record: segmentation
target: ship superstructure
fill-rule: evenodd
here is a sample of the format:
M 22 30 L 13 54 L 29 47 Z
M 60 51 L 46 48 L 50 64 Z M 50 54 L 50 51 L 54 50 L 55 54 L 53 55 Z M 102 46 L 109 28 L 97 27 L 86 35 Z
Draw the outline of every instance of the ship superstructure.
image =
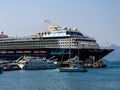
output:
M 99 46 L 94 38 L 91 38 L 82 34 L 77 28 L 72 29 L 70 28 L 65 27 L 61 28 L 60 26 L 51 24 L 49 25 L 49 29 L 42 32 L 40 32 L 34 35 L 23 37 L 10 37 L 0 38 L 0 59 L 14 60 L 20 57 L 21 56 L 26 55 L 33 56 L 48 57 L 55 56 L 56 59 L 60 60 L 64 60 L 68 59 L 70 53 L 71 55 L 71 57 L 76 57 L 74 56 L 78 55 L 80 59 L 85 60 L 83 61 L 88 62 L 92 60 L 92 63 L 94 60 L 94 62 L 100 59 L 112 51 L 112 49 L 100 49 Z M 79 55 L 78 53 L 79 50 Z M 71 53 L 70 51 L 71 49 Z

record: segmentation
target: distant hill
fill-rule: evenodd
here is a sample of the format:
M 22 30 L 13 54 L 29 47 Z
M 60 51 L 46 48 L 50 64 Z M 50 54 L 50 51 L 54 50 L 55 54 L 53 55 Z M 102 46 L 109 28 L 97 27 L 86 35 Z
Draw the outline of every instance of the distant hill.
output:
M 107 48 L 112 49 L 114 49 L 114 51 L 109 54 L 103 58 L 106 60 L 111 61 L 120 61 L 120 46 L 115 45 L 111 45 Z

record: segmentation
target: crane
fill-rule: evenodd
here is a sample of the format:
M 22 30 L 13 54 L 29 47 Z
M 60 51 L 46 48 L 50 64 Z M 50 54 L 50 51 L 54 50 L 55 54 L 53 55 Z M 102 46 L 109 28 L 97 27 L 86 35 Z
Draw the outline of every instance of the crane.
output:
M 44 20 L 46 21 L 43 21 L 47 23 L 50 30 L 53 31 L 58 29 L 59 28 L 61 27 L 50 22 L 52 21 L 49 20 Z

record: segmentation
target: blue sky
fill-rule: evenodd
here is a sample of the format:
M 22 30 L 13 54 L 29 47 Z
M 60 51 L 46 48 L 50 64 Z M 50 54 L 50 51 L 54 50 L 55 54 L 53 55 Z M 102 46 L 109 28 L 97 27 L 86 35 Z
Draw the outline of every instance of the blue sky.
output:
M 76 27 L 85 35 L 87 35 L 91 37 L 94 37 L 100 45 L 104 46 L 107 44 L 105 43 L 114 44 L 120 45 L 120 39 L 119 41 L 120 33 L 120 0 L 0 0 L 0 31 L 4 31 L 4 33 L 9 35 L 10 36 L 24 36 L 34 34 L 48 28 L 46 23 L 44 23 L 44 20 L 48 19 L 52 22 L 58 25 L 62 26 L 66 26 L 71 27 L 71 28 Z

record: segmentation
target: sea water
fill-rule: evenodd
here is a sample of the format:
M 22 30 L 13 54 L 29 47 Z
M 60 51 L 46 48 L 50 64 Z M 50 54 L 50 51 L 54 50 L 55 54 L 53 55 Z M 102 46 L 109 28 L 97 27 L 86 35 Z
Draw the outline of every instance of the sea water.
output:
M 27 70 L 9 71 L 3 72 L 3 74 L 0 74 L 0 90 L 120 90 L 120 62 L 111 62 L 107 63 L 107 68 L 90 68 L 89 67 L 88 72 L 59 72 L 59 70 L 58 69 L 48 70 Z

